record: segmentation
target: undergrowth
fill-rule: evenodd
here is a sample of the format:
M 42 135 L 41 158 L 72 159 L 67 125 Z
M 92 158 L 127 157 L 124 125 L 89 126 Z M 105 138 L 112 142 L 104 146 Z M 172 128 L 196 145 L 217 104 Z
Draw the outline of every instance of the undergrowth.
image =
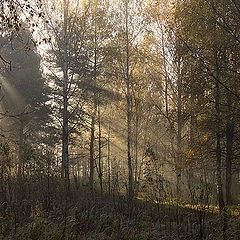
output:
M 40 203 L 35 203 L 35 206 L 27 212 L 23 207 L 17 206 L 4 206 L 1 211 L 2 216 L 0 220 L 0 239 L 5 240 L 160 240 L 178 240 L 208 239 L 215 240 L 227 239 L 240 240 L 240 221 L 238 217 L 233 215 L 226 210 L 224 214 L 211 213 L 204 211 L 199 211 L 187 208 L 168 205 L 153 204 L 149 202 L 137 201 L 134 203 L 132 211 L 129 211 L 129 206 L 127 200 L 116 198 L 109 199 L 105 197 L 95 199 L 85 198 L 81 199 L 77 204 L 70 204 L 68 208 L 68 213 L 65 222 L 64 215 L 64 207 L 61 205 L 53 207 L 49 210 L 44 209 Z

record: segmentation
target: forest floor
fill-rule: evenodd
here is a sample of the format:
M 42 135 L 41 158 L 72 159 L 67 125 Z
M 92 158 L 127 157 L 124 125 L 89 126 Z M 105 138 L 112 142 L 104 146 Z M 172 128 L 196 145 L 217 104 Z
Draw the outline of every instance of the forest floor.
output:
M 41 203 L 32 204 L 27 202 L 5 208 L 4 214 L 2 210 L 2 216 L 0 220 L 0 240 L 89 240 L 189 240 L 199 239 L 224 240 L 240 240 L 240 217 L 235 214 L 231 214 L 230 210 L 226 210 L 220 215 L 216 210 L 212 210 L 187 206 L 179 206 L 175 204 L 158 204 L 147 201 L 140 200 L 136 200 L 131 204 L 123 197 L 115 197 L 99 196 L 93 197 L 83 196 L 77 202 L 69 203 L 67 213 L 64 203 L 57 205 L 52 204 L 46 210 Z

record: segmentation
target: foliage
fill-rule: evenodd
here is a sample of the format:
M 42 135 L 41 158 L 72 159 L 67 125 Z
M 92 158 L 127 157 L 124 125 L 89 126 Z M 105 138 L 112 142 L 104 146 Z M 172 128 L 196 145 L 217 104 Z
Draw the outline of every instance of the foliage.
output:
M 127 0 L 115 1 L 102 0 L 94 1 L 14 1 L 2 1 L 0 52 L 1 61 L 0 122 L 0 238 L 7 239 L 59 240 L 64 239 L 139 239 L 235 239 L 239 234 L 239 188 L 239 93 L 239 4 L 235 1 L 204 0 L 160 1 Z M 220 204 L 219 195 L 221 188 L 226 206 Z M 38 34 L 44 37 L 42 41 L 38 41 Z M 12 68 L 5 68 L 8 62 Z M 41 25 L 37 24 L 40 17 Z

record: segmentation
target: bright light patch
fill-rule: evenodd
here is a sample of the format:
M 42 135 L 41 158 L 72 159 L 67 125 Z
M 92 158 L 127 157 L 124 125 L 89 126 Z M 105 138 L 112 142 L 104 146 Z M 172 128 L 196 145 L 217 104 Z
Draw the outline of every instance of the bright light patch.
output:
M 1 108 L 2 111 L 5 108 L 4 103 L 4 102 L 9 101 L 14 105 L 14 107 L 20 110 L 21 107 L 26 105 L 25 102 L 22 97 L 14 88 L 14 87 L 1 76 L 0 77 L 0 87 L 1 85 L 0 94 L 1 98 L 3 97 L 2 101 L 0 102 Z M 5 109 L 5 111 L 7 110 L 9 109 Z

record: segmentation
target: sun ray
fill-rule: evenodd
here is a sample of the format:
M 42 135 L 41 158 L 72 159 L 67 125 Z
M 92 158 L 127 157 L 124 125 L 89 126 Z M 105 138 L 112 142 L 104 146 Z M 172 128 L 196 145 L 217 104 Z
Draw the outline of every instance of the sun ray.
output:
M 20 94 L 4 77 L 0 75 L 0 85 L 1 89 L 0 90 L 1 92 L 0 97 L 1 95 L 0 110 L 6 112 L 10 112 L 13 114 L 19 114 L 23 109 L 26 104 L 23 97 Z

